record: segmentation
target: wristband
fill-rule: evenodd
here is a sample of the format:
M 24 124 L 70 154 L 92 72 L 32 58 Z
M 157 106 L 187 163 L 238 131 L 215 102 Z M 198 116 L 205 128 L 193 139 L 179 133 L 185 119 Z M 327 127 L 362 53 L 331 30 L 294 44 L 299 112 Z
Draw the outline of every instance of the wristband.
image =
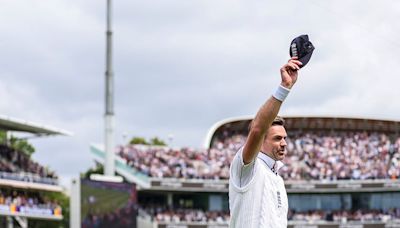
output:
M 289 93 L 290 91 L 291 90 L 284 87 L 281 85 L 280 85 L 272 96 L 278 100 L 282 102 L 283 102 Z

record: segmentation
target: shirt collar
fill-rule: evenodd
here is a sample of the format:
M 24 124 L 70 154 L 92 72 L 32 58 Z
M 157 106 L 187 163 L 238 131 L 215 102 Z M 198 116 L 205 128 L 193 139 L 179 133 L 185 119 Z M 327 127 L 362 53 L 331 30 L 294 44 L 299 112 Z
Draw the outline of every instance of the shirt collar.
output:
M 259 152 L 257 157 L 262 160 L 263 160 L 266 165 L 276 174 L 277 174 L 278 170 L 282 168 L 284 165 L 284 163 L 280 161 L 276 161 L 269 156 L 263 153 L 264 152 Z

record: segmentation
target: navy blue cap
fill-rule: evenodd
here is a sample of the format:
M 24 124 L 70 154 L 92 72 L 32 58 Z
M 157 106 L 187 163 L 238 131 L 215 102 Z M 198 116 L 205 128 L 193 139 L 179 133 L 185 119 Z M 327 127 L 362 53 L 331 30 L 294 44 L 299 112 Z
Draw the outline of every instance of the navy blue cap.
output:
M 314 48 L 313 44 L 309 41 L 308 35 L 303 35 L 296 37 L 291 43 L 289 52 L 291 57 L 298 57 L 298 60 L 302 63 L 304 64 L 299 67 L 304 67 L 309 61 L 315 48 Z

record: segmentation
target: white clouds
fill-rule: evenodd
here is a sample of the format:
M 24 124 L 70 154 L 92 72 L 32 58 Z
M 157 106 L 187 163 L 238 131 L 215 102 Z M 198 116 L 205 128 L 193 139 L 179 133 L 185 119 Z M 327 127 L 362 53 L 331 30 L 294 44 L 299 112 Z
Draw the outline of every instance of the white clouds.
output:
M 24 85 L 23 83 L 14 84 L 6 83 L 4 81 L 0 83 L 0 98 L 1 96 L 0 109 L 3 110 L 7 110 L 12 112 L 10 113 L 17 113 L 23 111 L 25 107 L 25 102 L 29 100 L 24 100 L 25 98 L 30 100 L 28 101 L 33 102 L 35 102 L 35 99 L 30 99 L 35 96 L 36 92 L 34 87 L 28 85 Z M 4 74 L 2 74 L 3 78 Z
M 397 1 L 286 1 L 278 3 L 271 1 L 161 1 L 113 1 L 114 53 L 117 131 L 117 138 L 125 131 L 130 135 L 151 137 L 156 135 L 165 138 L 172 132 L 175 136 L 174 145 L 200 146 L 207 130 L 216 121 L 230 116 L 253 114 L 279 83 L 279 67 L 288 59 L 288 44 L 295 36 L 307 33 L 316 47 L 313 59 L 300 73 L 299 81 L 283 107 L 282 114 L 324 114 L 397 118 L 400 108 L 396 100 L 399 94 L 396 87 L 400 80 L 396 72 L 399 59 L 400 44 L 398 40 L 400 5 Z M 0 6 L 0 27 L 2 34 L 0 41 L 0 77 L 0 106 L 2 113 L 67 129 L 75 133 L 75 137 L 59 139 L 42 139 L 34 142 L 39 147 L 37 158 L 58 171 L 60 175 L 72 176 L 88 167 L 91 162 L 88 146 L 90 142 L 103 140 L 103 114 L 105 43 L 105 2 L 56 0 L 52 1 L 3 1 Z M 54 153 L 58 159 L 47 156 Z

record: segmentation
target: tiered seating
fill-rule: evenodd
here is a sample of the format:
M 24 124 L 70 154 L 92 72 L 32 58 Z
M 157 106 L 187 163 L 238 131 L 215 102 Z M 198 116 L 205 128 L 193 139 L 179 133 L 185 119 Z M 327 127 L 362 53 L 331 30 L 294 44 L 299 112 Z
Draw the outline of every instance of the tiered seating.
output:
M 35 162 L 26 155 L 9 147 L 5 145 L 0 145 L 0 178 L 7 179 L 26 181 L 42 183 L 49 184 L 57 184 L 57 175 L 53 172 Z
M 400 177 L 400 158 L 399 151 L 400 139 L 392 142 L 387 135 L 378 133 L 352 132 L 354 133 L 330 133 L 322 134 L 304 133 L 291 136 L 287 139 L 287 155 L 280 173 L 285 180 L 326 180 L 349 179 L 382 179 L 391 178 L 395 179 Z M 244 144 L 246 137 L 242 135 L 235 135 L 215 140 L 212 148 L 207 150 L 197 150 L 189 148 L 174 149 L 166 147 L 154 147 L 138 145 L 131 145 L 120 147 L 118 154 L 127 161 L 129 165 L 151 177 L 168 178 L 225 179 L 229 179 L 229 168 L 230 162 L 237 151 Z
M 385 222 L 396 219 L 400 219 L 400 208 L 392 208 L 387 210 L 358 210 L 354 211 L 348 210 L 323 211 L 315 210 L 304 212 L 297 212 L 290 210 L 288 214 L 288 221 L 294 221 L 319 222 L 324 221 L 342 222 L 355 221 L 376 221 Z M 175 223 L 184 222 L 205 222 L 228 223 L 230 218 L 229 216 L 229 212 L 225 211 L 206 211 L 199 209 L 177 209 L 171 210 L 160 205 L 151 207 L 143 208 L 148 214 L 152 216 L 155 221 L 162 222 L 171 222 Z
M 39 193 L 29 192 L 25 192 L 9 189 L 0 189 L 0 212 L 7 213 L 18 213 L 28 215 L 47 215 L 51 216 L 55 215 L 60 217 L 62 214 L 61 208 L 58 203 L 40 195 Z

